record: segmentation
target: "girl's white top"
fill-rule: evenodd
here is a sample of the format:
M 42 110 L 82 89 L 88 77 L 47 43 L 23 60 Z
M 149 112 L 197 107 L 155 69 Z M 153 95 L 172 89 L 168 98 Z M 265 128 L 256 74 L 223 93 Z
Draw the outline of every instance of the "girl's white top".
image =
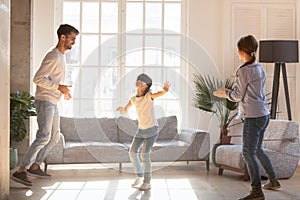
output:
M 131 103 L 136 107 L 137 115 L 138 115 L 139 127 L 141 129 L 147 129 L 156 126 L 158 126 L 158 123 L 155 117 L 154 110 L 154 103 L 152 98 L 151 97 L 150 93 L 149 91 L 146 95 L 139 97 L 133 96 L 131 99 Z

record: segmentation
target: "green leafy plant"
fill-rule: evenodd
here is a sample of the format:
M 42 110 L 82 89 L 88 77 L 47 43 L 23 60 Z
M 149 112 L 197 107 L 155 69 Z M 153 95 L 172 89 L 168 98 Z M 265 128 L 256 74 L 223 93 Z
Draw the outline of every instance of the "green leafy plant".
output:
M 194 98 L 194 107 L 198 108 L 203 111 L 211 113 L 216 116 L 219 122 L 220 130 L 220 142 L 222 142 L 222 137 L 228 135 L 229 127 L 235 124 L 231 124 L 232 120 L 238 115 L 236 110 L 238 103 L 231 101 L 227 99 L 215 97 L 213 94 L 214 91 L 219 88 L 223 88 L 232 89 L 234 82 L 227 78 L 224 82 L 215 78 L 211 78 L 210 76 L 205 76 L 198 74 L 194 76 L 195 91 Z
M 11 93 L 10 96 L 10 140 L 13 141 L 18 142 L 22 141 L 25 137 L 27 133 L 26 125 L 25 124 L 25 120 L 29 118 L 31 116 L 36 116 L 35 108 L 34 103 L 34 97 L 27 92 L 22 91 L 18 91 L 15 93 Z

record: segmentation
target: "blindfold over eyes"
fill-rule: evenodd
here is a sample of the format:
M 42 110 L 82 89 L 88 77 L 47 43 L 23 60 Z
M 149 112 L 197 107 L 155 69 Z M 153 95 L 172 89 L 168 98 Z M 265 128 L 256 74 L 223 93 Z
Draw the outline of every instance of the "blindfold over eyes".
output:
M 145 74 L 140 74 L 137 78 L 137 80 L 139 80 L 147 84 L 147 85 L 151 85 L 152 83 L 152 79 L 148 76 Z

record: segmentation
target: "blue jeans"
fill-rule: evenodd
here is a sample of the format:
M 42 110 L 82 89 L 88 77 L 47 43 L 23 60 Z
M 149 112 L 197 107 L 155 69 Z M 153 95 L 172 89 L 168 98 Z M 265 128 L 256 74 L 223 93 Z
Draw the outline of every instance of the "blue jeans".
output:
M 151 150 L 158 136 L 158 128 L 157 126 L 146 129 L 139 129 L 137 133 L 133 139 L 129 152 L 129 156 L 131 161 L 133 165 L 134 170 L 139 178 L 144 176 L 144 182 L 146 183 L 150 183 L 152 169 L 150 156 Z
M 43 101 L 35 100 L 35 104 L 37 116 L 38 130 L 36 136 L 36 138 L 28 150 L 22 162 L 21 167 L 29 167 L 30 164 L 34 163 L 41 164 L 47 155 L 54 145 L 58 142 L 59 138 L 59 114 L 58 110 L 57 105 L 47 101 Z
M 243 157 L 245 162 L 246 162 L 250 177 L 251 183 L 251 188 L 257 188 L 261 187 L 261 180 L 260 169 L 257 160 L 258 159 L 262 165 L 268 175 L 269 179 L 275 178 L 274 170 L 271 162 L 269 158 L 263 149 L 262 144 L 265 130 L 269 123 L 269 115 L 261 117 L 255 118 L 245 118 L 243 128 Z

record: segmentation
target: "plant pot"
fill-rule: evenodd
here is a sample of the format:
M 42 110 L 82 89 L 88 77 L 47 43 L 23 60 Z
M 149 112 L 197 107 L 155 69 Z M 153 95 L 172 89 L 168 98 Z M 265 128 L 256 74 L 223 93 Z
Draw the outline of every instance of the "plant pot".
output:
M 221 136 L 221 144 L 230 144 L 231 138 L 231 136 L 226 135 L 222 135 L 224 136 Z
M 13 169 L 17 167 L 18 161 L 18 152 L 16 148 L 10 148 L 10 169 Z

